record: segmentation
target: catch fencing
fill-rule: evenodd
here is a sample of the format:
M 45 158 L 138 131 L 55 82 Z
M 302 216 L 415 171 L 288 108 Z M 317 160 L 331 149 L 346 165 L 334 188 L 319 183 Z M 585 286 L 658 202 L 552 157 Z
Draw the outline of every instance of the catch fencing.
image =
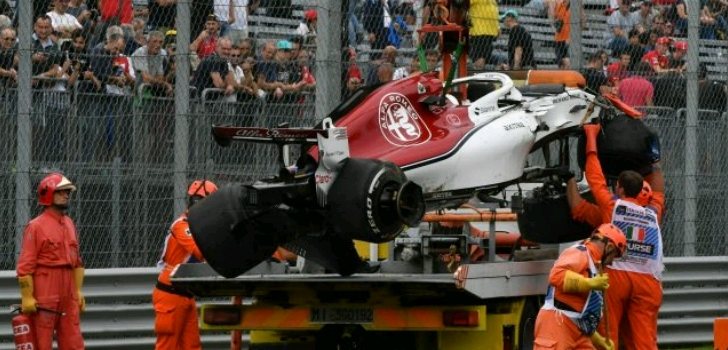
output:
M 386 9 L 381 1 L 262 0 L 246 10 L 246 30 L 231 25 L 229 12 L 191 1 L 178 1 L 171 9 L 149 8 L 134 0 L 131 18 L 122 17 L 118 28 L 102 16 L 83 19 L 85 46 L 74 52 L 72 42 L 78 37 L 58 38 L 58 51 L 51 56 L 63 74 L 41 79 L 43 65 L 33 60 L 33 18 L 47 10 L 34 6 L 45 2 L 15 2 L 13 22 L 19 39 L 13 49 L 0 45 L 0 69 L 17 71 L 16 78 L 0 77 L 0 112 L 0 269 L 14 269 L 24 224 L 39 212 L 34 191 L 41 178 L 50 171 L 61 171 L 78 185 L 70 210 L 80 232 L 82 255 L 88 268 L 139 267 L 155 265 L 170 221 L 184 209 L 185 187 L 191 180 L 204 177 L 222 185 L 233 182 L 249 182 L 278 173 L 278 151 L 274 145 L 235 143 L 225 149 L 216 145 L 210 134 L 211 124 L 306 127 L 315 125 L 356 87 L 390 78 L 381 63 L 389 63 L 400 74 L 411 74 L 422 67 L 414 63 L 420 42 L 431 54 L 438 35 L 421 37 L 416 32 L 424 23 L 436 24 L 435 10 L 421 1 L 389 1 Z M 646 107 L 646 122 L 660 133 L 662 147 L 662 160 L 667 180 L 667 210 L 663 226 L 667 256 L 726 255 L 727 165 L 724 155 L 728 145 L 725 114 L 726 40 L 696 38 L 690 41 L 688 61 L 703 63 L 703 77 L 697 64 L 690 63 L 679 75 L 680 88 L 663 88 L 655 82 L 653 106 Z M 486 1 L 496 11 L 473 10 L 470 15 L 475 25 L 499 29 L 488 48 L 483 40 L 473 45 L 468 68 L 475 70 L 506 69 L 510 31 L 498 16 L 516 9 L 520 25 L 530 32 L 538 68 L 557 69 L 556 26 L 547 9 L 507 1 L 498 3 Z M 606 88 L 620 94 L 616 81 L 609 80 L 604 66 L 618 61 L 617 53 L 604 45 L 602 34 L 609 28 L 603 2 L 584 1 L 585 29 L 578 25 L 581 14 L 571 13 L 572 42 L 568 51 L 572 69 L 586 67 L 585 57 L 603 52 L 607 59 L 595 70 L 604 74 Z M 212 12 L 230 40 L 231 50 L 218 53 L 220 60 L 210 61 L 216 45 L 199 45 L 211 36 L 204 34 Z M 237 71 L 232 94 L 214 78 L 223 61 Z M 130 61 L 116 60 L 115 49 L 130 57 L 147 58 L 146 70 L 156 78 L 144 79 L 143 66 L 128 67 Z M 152 53 L 138 52 L 138 46 L 150 44 L 156 35 L 166 55 L 161 60 Z M 96 46 L 115 58 L 110 68 L 97 63 L 104 58 L 88 51 Z M 125 46 L 111 47 L 105 34 L 120 33 L 125 39 Z M 122 86 L 109 90 L 102 85 L 109 77 Z M 707 83 L 712 84 L 714 96 L 703 92 Z M 395 55 L 384 54 L 388 45 L 396 47 Z M 437 67 L 440 57 L 435 57 L 427 69 Z M 675 35 L 675 41 L 688 40 Z M 696 107 L 687 107 L 696 99 Z

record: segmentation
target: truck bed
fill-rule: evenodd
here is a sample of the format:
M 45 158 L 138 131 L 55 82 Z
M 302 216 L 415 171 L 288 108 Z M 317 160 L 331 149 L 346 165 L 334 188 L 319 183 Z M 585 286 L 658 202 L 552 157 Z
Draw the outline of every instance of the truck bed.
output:
M 521 262 L 502 262 L 467 264 L 462 265 L 456 273 L 415 274 L 395 273 L 378 273 L 356 274 L 346 277 L 335 274 L 312 274 L 286 273 L 284 265 L 273 262 L 265 262 L 245 274 L 229 279 L 220 276 L 206 264 L 181 264 L 172 277 L 172 283 L 176 286 L 186 288 L 197 296 L 202 297 L 273 295 L 277 293 L 290 293 L 297 290 L 304 290 L 324 298 L 331 292 L 339 296 L 348 294 L 355 295 L 360 292 L 371 294 L 379 291 L 409 299 L 415 300 L 419 303 L 434 300 L 442 301 L 443 296 L 458 303 L 478 302 L 487 299 L 518 297 L 533 295 L 541 295 L 546 291 L 548 274 L 553 264 L 553 259 Z

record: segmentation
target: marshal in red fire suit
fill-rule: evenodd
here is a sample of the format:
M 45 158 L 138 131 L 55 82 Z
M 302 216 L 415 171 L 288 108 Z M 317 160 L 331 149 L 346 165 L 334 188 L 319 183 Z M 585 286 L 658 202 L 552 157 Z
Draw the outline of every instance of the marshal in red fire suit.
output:
M 80 312 L 83 302 L 79 297 L 74 275 L 74 271 L 82 271 L 82 262 L 80 258 L 78 239 L 75 226 L 71 218 L 64 214 L 51 208 L 46 208 L 39 216 L 30 221 L 24 232 L 21 250 L 16 270 L 19 279 L 32 275 L 33 296 L 37 303 L 38 310 L 30 314 L 36 334 L 37 350 L 51 350 L 54 331 L 57 335 L 58 349 L 63 350 L 84 350 L 84 342 L 80 329 Z M 41 310 L 40 308 L 63 312 L 63 315 Z

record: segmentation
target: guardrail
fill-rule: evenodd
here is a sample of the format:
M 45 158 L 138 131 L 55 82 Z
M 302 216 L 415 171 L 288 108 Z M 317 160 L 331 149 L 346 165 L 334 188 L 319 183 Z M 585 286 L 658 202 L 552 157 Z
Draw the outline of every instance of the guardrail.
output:
M 158 274 L 157 268 L 126 268 L 124 269 L 91 269 L 86 272 L 84 291 L 87 303 L 86 312 L 81 315 L 81 326 L 87 349 L 120 349 L 124 350 L 153 349 L 156 338 L 154 334 L 154 314 L 151 302 L 151 293 Z M 11 326 L 10 305 L 19 303 L 19 295 L 15 271 L 0 271 L 0 334 L 0 350 L 14 350 Z M 205 333 L 202 336 L 203 349 L 230 349 L 230 335 L 223 333 Z
M 82 328 L 88 349 L 120 349 L 129 350 L 153 348 L 154 341 L 151 296 L 152 287 L 157 275 L 156 268 L 128 268 L 124 269 L 88 269 L 84 289 L 87 302 L 87 310 L 82 316 Z M 666 271 L 663 282 L 664 298 L 658 320 L 658 341 L 660 346 L 691 345 L 704 345 L 713 344 L 712 324 L 715 317 L 728 317 L 728 257 L 670 257 L 665 259 Z M 0 306 L 5 306 L 5 311 L 0 313 L 0 350 L 14 349 L 10 324 L 9 305 L 19 303 L 19 294 L 14 271 L 0 271 Z M 202 340 L 204 349 L 229 349 L 229 335 L 224 333 L 211 334 L 203 331 Z M 198 300 L 202 303 L 210 300 Z

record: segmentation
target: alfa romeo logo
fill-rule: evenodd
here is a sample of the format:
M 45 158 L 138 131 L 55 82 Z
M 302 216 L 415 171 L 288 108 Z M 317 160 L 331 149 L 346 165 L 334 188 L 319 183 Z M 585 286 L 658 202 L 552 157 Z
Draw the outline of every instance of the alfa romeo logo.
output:
M 379 107 L 379 123 L 382 134 L 389 143 L 400 146 L 412 146 L 424 143 L 430 139 L 431 135 L 429 130 L 409 101 L 406 97 L 398 93 L 391 93 L 384 96 L 381 101 Z

